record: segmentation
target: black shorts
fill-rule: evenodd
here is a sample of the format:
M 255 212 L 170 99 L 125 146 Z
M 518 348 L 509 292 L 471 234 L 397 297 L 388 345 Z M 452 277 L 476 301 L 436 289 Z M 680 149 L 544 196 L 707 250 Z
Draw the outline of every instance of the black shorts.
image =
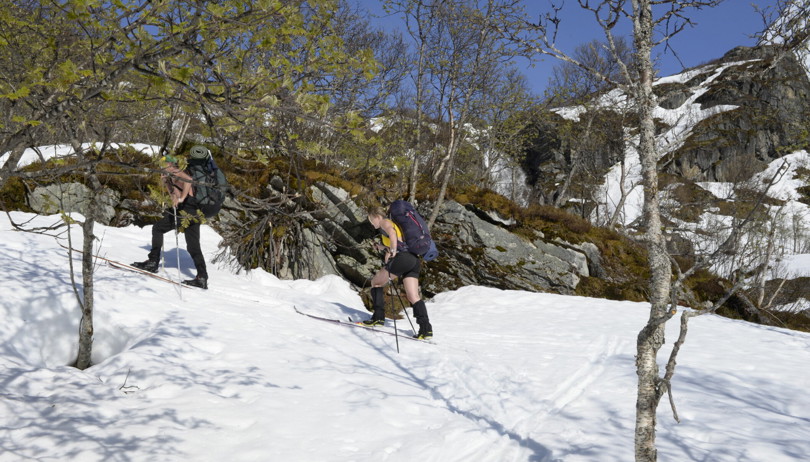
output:
M 411 277 L 418 278 L 420 273 L 421 265 L 421 259 L 415 255 L 409 252 L 398 252 L 394 258 L 387 264 L 387 268 L 390 273 L 402 278 Z

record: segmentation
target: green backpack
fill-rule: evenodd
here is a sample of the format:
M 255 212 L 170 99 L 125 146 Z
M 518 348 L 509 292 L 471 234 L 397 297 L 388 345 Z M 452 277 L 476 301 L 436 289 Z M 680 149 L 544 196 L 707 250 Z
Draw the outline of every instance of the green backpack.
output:
M 200 146 L 194 146 L 191 151 L 186 172 L 192 177 L 194 192 L 191 203 L 199 208 L 208 219 L 218 214 L 224 202 L 227 192 L 230 187 L 224 173 L 217 166 L 206 147 Z

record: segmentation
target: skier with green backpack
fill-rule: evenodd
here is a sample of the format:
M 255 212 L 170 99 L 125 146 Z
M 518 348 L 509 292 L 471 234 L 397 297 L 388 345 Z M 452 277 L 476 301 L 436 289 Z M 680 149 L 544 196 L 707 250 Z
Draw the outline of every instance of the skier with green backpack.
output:
M 168 191 L 172 201 L 172 207 L 165 210 L 162 219 L 152 226 L 152 246 L 146 261 L 133 263 L 134 267 L 154 273 L 158 271 L 165 233 L 172 230 L 181 230 L 185 236 L 187 249 L 193 260 L 197 274 L 193 279 L 182 281 L 186 285 L 207 289 L 208 275 L 205 261 L 200 245 L 200 226 L 204 219 L 210 219 L 218 213 L 224 201 L 228 184 L 221 170 L 216 167 L 210 152 L 206 147 L 198 145 L 191 148 L 189 154 L 188 165 L 185 171 L 179 169 L 179 159 L 171 155 L 164 156 L 160 161 L 163 168 L 162 182 Z

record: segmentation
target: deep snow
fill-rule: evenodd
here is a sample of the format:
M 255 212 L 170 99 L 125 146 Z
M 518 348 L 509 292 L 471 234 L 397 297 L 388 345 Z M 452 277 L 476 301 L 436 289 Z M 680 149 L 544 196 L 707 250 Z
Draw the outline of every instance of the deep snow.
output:
M 392 336 L 325 323 L 296 314 L 292 306 L 320 316 L 362 318 L 367 315 L 356 292 L 340 278 L 284 281 L 260 271 L 237 275 L 209 263 L 211 290 L 187 289 L 99 264 L 96 271 L 95 365 L 84 372 L 67 366 L 75 357 L 80 313 L 70 285 L 67 255 L 53 236 L 12 231 L 5 215 L 0 220 L 1 341 L 0 461 L 38 460 L 131 461 L 632 461 L 635 393 L 635 338 L 648 316 L 648 304 L 472 287 L 439 294 L 427 304 L 436 335 L 435 344 L 401 341 L 399 355 Z M 659 408 L 658 444 L 661 461 L 798 461 L 810 454 L 810 338 L 808 334 L 710 316 L 694 318 L 672 387 L 682 423 L 676 423 L 666 401 Z M 149 228 L 98 228 L 100 254 L 127 262 L 144 259 L 149 245 Z M 175 239 L 167 238 L 166 275 L 177 279 Z M 203 245 L 209 261 L 220 239 L 209 227 L 203 227 Z M 193 266 L 180 237 L 182 277 L 193 275 Z M 37 217 L 31 225 L 56 223 L 58 217 Z M 411 332 L 407 319 L 396 322 L 402 336 Z M 668 341 L 677 338 L 676 319 L 668 325 Z M 31 214 L 11 213 L 16 222 L 32 219 Z M 74 227 L 74 246 L 79 246 L 79 227 Z M 662 350 L 662 363 L 671 343 Z

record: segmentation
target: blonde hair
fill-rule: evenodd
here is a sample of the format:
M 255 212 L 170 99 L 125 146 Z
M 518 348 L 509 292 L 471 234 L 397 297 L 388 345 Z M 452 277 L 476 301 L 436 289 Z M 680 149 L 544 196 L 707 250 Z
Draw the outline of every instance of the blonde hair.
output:
M 385 218 L 387 216 L 387 212 L 382 207 L 376 206 L 368 209 L 368 215 L 371 216 L 377 216 Z

